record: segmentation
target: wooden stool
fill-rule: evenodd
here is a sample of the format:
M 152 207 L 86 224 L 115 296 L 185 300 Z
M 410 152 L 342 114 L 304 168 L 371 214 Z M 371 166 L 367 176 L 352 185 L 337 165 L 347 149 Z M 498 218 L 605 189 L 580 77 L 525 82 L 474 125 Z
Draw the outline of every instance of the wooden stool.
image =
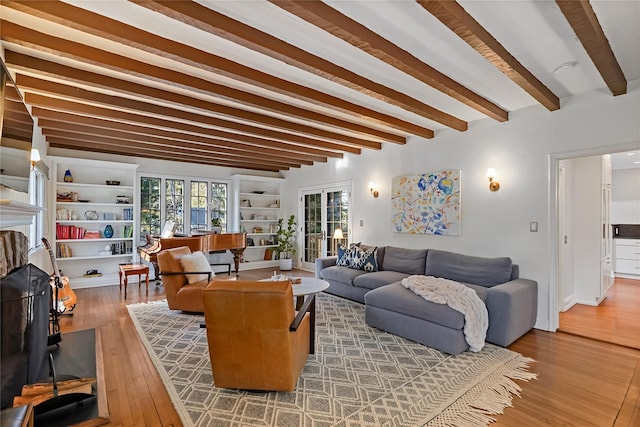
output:
M 119 267 L 119 285 L 121 290 L 124 283 L 124 298 L 126 301 L 127 293 L 128 275 L 138 275 L 138 284 L 140 290 L 141 279 L 141 275 L 145 273 L 146 279 L 146 295 L 148 298 L 149 280 L 149 267 L 143 264 L 120 264 Z

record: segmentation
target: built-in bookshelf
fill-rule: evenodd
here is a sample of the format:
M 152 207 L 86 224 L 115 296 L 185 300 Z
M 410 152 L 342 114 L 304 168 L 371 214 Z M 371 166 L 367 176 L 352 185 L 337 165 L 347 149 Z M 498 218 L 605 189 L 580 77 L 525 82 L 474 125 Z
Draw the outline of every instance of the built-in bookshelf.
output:
M 273 267 L 278 265 L 275 250 L 277 246 L 276 235 L 278 220 L 282 215 L 280 199 L 283 178 L 265 177 L 246 175 L 232 175 L 233 191 L 234 220 L 233 225 L 234 231 L 247 232 L 247 247 L 243 255 L 243 261 L 240 265 L 241 270 Z
M 53 239 L 58 266 L 69 279 L 71 287 L 78 288 L 118 284 L 118 264 L 132 262 L 136 251 L 135 236 L 137 235 L 136 180 L 135 172 L 138 165 L 92 160 L 58 157 L 52 157 L 51 181 L 53 188 L 51 206 L 56 206 L 53 215 Z

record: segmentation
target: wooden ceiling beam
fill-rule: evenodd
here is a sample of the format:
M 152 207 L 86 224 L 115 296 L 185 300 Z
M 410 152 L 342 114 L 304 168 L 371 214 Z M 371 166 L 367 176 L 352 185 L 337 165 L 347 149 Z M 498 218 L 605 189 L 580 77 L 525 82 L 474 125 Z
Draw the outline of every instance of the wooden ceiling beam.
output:
M 194 2 L 130 0 L 137 4 L 185 23 L 217 36 L 266 55 L 359 92 L 459 131 L 467 130 L 467 122 L 424 103 L 406 94 L 373 81 L 331 62 L 241 22 Z M 390 121 L 388 115 L 383 121 L 399 129 L 405 129 L 398 126 L 398 120 Z
M 498 105 L 483 97 L 418 59 L 409 52 L 394 44 L 361 24 L 321 1 L 313 0 L 268 0 L 272 3 L 294 15 L 342 40 L 415 78 L 481 113 L 498 121 L 503 122 L 508 120 L 509 113 Z
M 445 25 L 509 78 L 550 111 L 556 110 L 560 108 L 559 98 L 541 82 L 512 55 L 456 1 L 452 0 L 441 1 L 437 0 L 416 0 L 420 5 Z
M 258 156 L 263 159 L 278 161 L 284 160 L 293 161 L 310 166 L 316 161 L 305 158 L 298 158 L 285 152 L 256 147 L 247 146 L 231 147 L 224 141 L 167 131 L 121 123 L 117 130 L 111 125 L 105 126 L 108 121 L 73 114 L 53 112 L 46 114 L 46 110 L 41 109 L 43 114 L 39 116 L 38 123 L 39 127 L 55 130 L 66 130 L 76 132 L 131 140 L 135 141 L 141 138 L 171 147 L 175 146 L 192 148 L 206 151 L 219 150 L 226 154 L 246 156 Z M 54 119 L 50 116 L 59 116 Z
M 189 155 L 196 159 L 204 158 L 212 160 L 234 162 L 253 163 L 253 164 L 280 168 L 299 167 L 298 163 L 292 162 L 267 160 L 263 158 L 244 156 L 235 156 L 208 150 L 194 149 L 181 144 L 172 146 L 157 142 L 150 138 L 146 138 L 139 136 L 134 139 L 124 139 L 120 137 L 93 134 L 68 130 L 64 130 L 43 128 L 43 134 L 47 137 L 56 137 L 79 141 L 85 143 L 84 150 L 90 152 L 94 143 L 108 144 L 117 146 L 128 147 L 134 149 L 139 148 L 172 155 L 176 154 Z
M 33 105 L 49 109 L 60 111 L 65 111 L 100 118 L 107 118 L 116 121 L 122 121 L 137 124 L 144 124 L 166 128 L 169 126 L 166 119 L 162 118 L 147 116 L 126 111 L 115 110 L 43 95 L 27 92 L 26 95 L 27 102 Z M 235 139 L 228 142 L 236 142 L 248 144 L 258 147 L 271 147 L 288 151 L 296 151 L 300 153 L 313 154 L 328 157 L 326 156 L 340 157 L 340 155 L 321 150 L 315 148 L 283 143 L 278 141 L 271 141 L 259 138 L 247 136 L 243 138 L 238 138 L 242 135 L 231 134 L 231 137 Z M 207 129 L 203 132 L 201 127 L 197 133 L 209 136 L 216 135 L 216 131 L 212 128 L 210 133 L 207 133 Z M 173 127 L 177 129 L 183 128 L 188 131 L 191 126 L 186 123 L 179 127 Z M 117 123 L 113 126 L 117 127 Z
M 262 88 L 299 99 L 358 117 L 368 117 L 380 122 L 384 122 L 383 115 L 370 109 L 318 90 L 285 80 L 216 55 L 171 40 L 92 12 L 58 1 L 30 1 L 26 2 L 6 1 L 2 5 L 66 26 L 151 53 L 193 66 Z
M 604 32 L 592 7 L 589 1 L 582 0 L 578 1 L 574 0 L 556 0 L 556 2 L 589 56 L 610 90 L 613 95 L 615 96 L 627 93 L 627 81 Z
M 195 108 L 215 114 L 244 120 L 254 123 L 290 132 L 333 140 L 342 140 L 355 145 L 364 143 L 362 138 L 355 138 L 343 134 L 285 120 L 275 117 L 233 107 L 215 103 L 116 78 L 86 71 L 12 51 L 5 51 L 5 60 L 12 68 L 73 83 L 78 83 L 144 97 Z M 354 123 L 344 122 L 349 127 L 348 131 L 381 141 L 389 141 L 397 143 L 403 143 L 404 137 Z
M 340 157 L 339 151 L 359 153 L 361 149 L 347 145 L 343 145 L 338 143 L 315 139 L 253 126 L 213 117 L 197 114 L 174 108 L 91 91 L 28 76 L 18 75 L 23 90 L 34 92 L 59 95 L 68 98 L 79 100 L 85 103 L 96 103 L 114 108 L 134 111 L 156 115 L 165 116 L 164 127 L 173 127 L 209 136 L 214 135 L 218 137 L 242 142 L 249 141 L 259 144 L 268 140 L 279 141 L 285 144 L 289 144 L 292 151 L 307 151 L 307 147 L 333 152 L 331 157 Z M 192 122 L 215 127 L 215 128 L 192 125 L 174 121 L 178 118 Z M 380 143 L 372 143 L 373 148 L 380 147 Z M 235 131 L 231 133 L 228 129 Z M 257 140 L 253 138 L 261 138 Z
M 270 160 L 262 158 L 235 156 L 213 152 L 209 150 L 194 149 L 182 144 L 170 146 L 156 143 L 149 138 L 146 139 L 140 136 L 135 139 L 126 139 L 103 134 L 98 135 L 81 132 L 44 128 L 41 133 L 47 137 L 64 138 L 70 140 L 82 141 L 90 146 L 86 148 L 92 148 L 94 143 L 109 144 L 114 146 L 123 147 L 124 153 L 133 146 L 132 152 L 139 152 L 133 150 L 146 150 L 149 152 L 166 153 L 188 155 L 195 159 L 200 159 L 204 158 L 212 160 L 223 161 L 232 163 L 236 162 L 249 163 L 256 165 L 270 166 L 280 168 L 299 167 L 298 163 Z
M 0 24 L 0 29 L 2 40 L 22 46 L 74 60 L 81 60 L 89 64 L 101 66 L 108 69 L 166 84 L 177 85 L 201 92 L 208 95 L 212 95 L 247 106 L 260 108 L 290 117 L 304 118 L 323 125 L 346 122 L 333 117 L 279 101 L 216 83 L 197 77 L 169 69 L 155 66 L 127 57 L 65 39 L 53 36 L 24 27 L 8 21 L 2 20 Z M 433 137 L 433 131 L 385 114 L 384 121 L 378 123 L 399 129 L 409 133 L 426 137 Z
M 250 163 L 233 163 L 177 154 L 178 155 L 165 155 L 150 150 L 138 149 L 134 148 L 133 150 L 127 147 L 119 147 L 114 145 L 94 143 L 90 151 L 100 153 L 112 154 L 128 156 L 135 156 L 149 159 L 153 159 L 191 163 L 196 163 L 213 166 L 241 168 L 275 172 L 280 170 L 273 167 L 257 165 Z M 86 144 L 78 141 L 55 137 L 48 137 L 47 140 L 51 148 L 58 148 L 87 151 Z

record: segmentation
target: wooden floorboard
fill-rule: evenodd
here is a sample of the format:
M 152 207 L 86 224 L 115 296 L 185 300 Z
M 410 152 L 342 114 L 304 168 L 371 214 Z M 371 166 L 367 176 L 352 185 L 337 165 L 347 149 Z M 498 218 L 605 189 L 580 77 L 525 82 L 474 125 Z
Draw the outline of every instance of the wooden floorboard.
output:
M 565 333 L 555 333 L 533 330 L 514 343 L 509 348 L 535 360 L 530 369 L 538 374 L 538 379 L 527 382 L 517 381 L 522 387 L 521 398 L 514 397 L 513 407 L 506 409 L 503 415 L 495 416 L 497 422 L 491 426 L 614 426 L 619 427 L 640 426 L 640 350 L 630 348 Z M 144 288 L 139 292 L 135 283 L 130 285 L 126 303 L 117 285 L 97 288 L 76 290 L 78 303 L 73 316 L 66 316 L 61 319 L 61 332 L 100 327 L 104 361 L 105 385 L 111 426 L 178 426 L 182 425 L 158 374 L 140 340 L 126 308 L 127 304 L 164 299 L 163 288 L 150 285 L 149 297 L 144 297 Z M 241 272 L 241 277 L 249 280 L 271 276 L 273 268 Z M 292 275 L 313 275 L 305 272 L 294 271 Z
M 614 284 L 608 292 L 603 302 L 597 306 L 577 304 L 565 312 L 560 313 L 560 331 L 640 349 L 640 280 L 616 278 Z

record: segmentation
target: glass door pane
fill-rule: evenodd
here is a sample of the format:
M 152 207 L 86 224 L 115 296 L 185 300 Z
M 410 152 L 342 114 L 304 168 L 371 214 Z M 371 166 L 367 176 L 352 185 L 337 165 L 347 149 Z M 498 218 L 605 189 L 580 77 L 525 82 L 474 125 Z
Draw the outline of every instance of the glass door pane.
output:
M 349 202 L 349 192 L 345 190 L 337 190 L 326 192 L 326 227 L 327 232 L 326 237 L 326 256 L 330 256 L 337 255 L 337 249 L 340 244 L 345 244 L 348 242 Z
M 306 194 L 303 196 L 304 228 L 304 246 L 302 260 L 302 264 L 312 265 L 318 257 L 322 256 L 323 251 L 322 216 L 322 193 L 316 193 Z
M 337 254 L 338 244 L 348 244 L 350 225 L 349 215 L 350 199 L 350 189 L 341 187 L 328 187 L 324 189 L 310 191 L 302 193 L 302 210 L 304 235 L 301 268 L 310 271 L 315 271 L 315 259 Z

